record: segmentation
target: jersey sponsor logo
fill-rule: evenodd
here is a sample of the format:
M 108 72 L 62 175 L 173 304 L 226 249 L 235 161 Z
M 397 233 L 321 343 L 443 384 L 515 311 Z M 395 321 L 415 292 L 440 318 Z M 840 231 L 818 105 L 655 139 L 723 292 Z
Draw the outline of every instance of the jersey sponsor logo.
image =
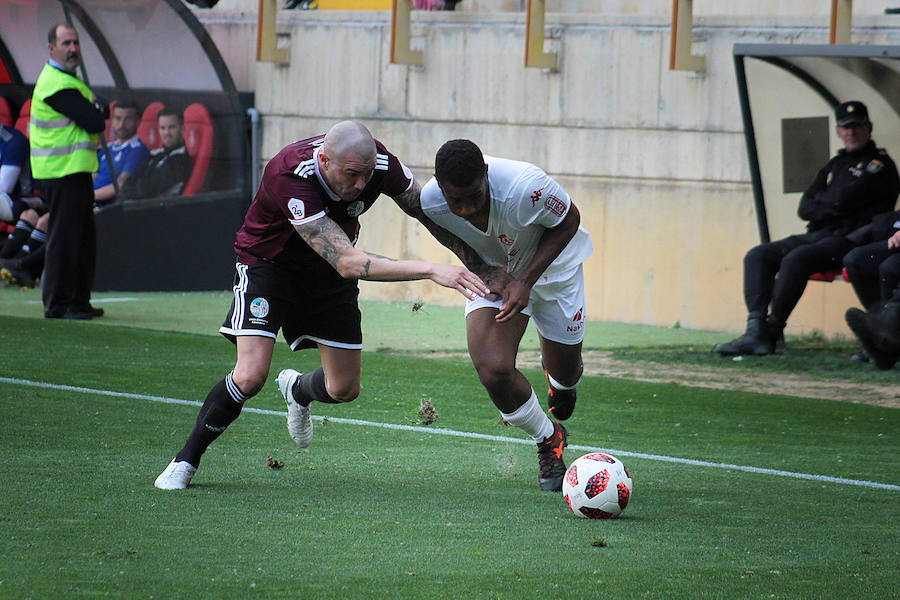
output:
M 358 217 L 364 210 L 365 206 L 363 201 L 354 201 L 347 205 L 346 210 L 347 215 L 351 217 Z
M 269 313 L 270 307 L 268 302 L 265 298 L 257 297 L 250 304 L 250 313 L 258 319 L 264 319 Z
M 288 203 L 288 209 L 296 221 L 297 220 L 301 220 L 305 218 L 305 205 L 303 201 L 292 197 Z
M 877 160 L 872 160 L 866 167 L 866 172 L 874 175 L 881 171 L 884 165 L 881 161 Z
M 542 196 L 542 190 L 535 190 L 530 197 L 532 204 L 533 207 L 539 202 Z
M 576 313 L 572 320 L 574 321 L 578 321 L 582 320 L 583 312 L 583 307 L 576 312 Z
M 565 214 L 566 210 L 565 203 L 553 195 L 549 195 L 546 199 L 544 203 L 545 208 L 550 212 L 559 217 L 561 217 Z
M 505 234 L 501 234 L 498 236 L 498 240 L 503 244 L 507 246 L 512 246 L 515 242 L 516 241 L 510 238 Z

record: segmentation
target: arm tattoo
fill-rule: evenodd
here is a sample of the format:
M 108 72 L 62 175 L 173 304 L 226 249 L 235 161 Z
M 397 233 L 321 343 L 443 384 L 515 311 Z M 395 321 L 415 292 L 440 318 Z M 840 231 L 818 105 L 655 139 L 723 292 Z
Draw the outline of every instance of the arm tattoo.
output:
M 398 206 L 408 215 L 420 221 L 425 217 L 424 213 L 421 207 L 420 198 L 421 188 L 418 183 L 414 180 L 410 188 L 393 199 Z
M 453 252 L 470 271 L 479 275 L 495 270 L 483 262 L 476 252 L 456 236 L 436 224 L 425 214 L 420 202 L 421 188 L 415 180 L 412 186 L 405 192 L 394 198 L 395 203 L 408 215 L 414 218 L 424 226 L 438 242 Z
M 315 220 L 295 227 L 296 231 L 307 244 L 329 264 L 336 269 L 338 260 L 342 254 L 352 247 L 349 239 L 344 231 L 329 217 L 322 217 Z
M 393 262 L 397 262 L 398 259 L 393 258 L 366 251 L 363 251 L 365 255 L 375 258 L 383 259 L 384 260 Z

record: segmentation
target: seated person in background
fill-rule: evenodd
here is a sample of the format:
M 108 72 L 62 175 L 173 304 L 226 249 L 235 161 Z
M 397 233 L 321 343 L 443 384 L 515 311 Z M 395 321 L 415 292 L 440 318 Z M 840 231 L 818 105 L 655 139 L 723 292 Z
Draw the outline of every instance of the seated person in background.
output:
M 870 312 L 877 312 L 892 295 L 900 280 L 900 210 L 874 216 L 870 224 L 860 228 L 847 236 L 857 247 L 850 251 L 844 256 L 843 263 L 853 288 L 864 308 Z
M 130 178 L 124 194 L 131 198 L 148 198 L 179 195 L 190 177 L 193 167 L 193 161 L 184 142 L 184 123 L 182 113 L 169 109 L 162 109 L 158 115 L 158 130 L 163 147 L 151 151 L 149 159 L 135 176 Z
M 848 278 L 865 310 L 871 312 L 877 312 L 892 295 L 900 280 L 900 235 L 896 235 L 900 229 L 900 211 L 878 214 L 873 218 L 871 223 L 852 232 L 847 237 L 856 247 L 844 256 L 843 262 Z M 862 352 L 852 355 L 851 360 L 859 362 L 868 362 L 871 358 L 863 348 Z
M 744 260 L 744 297 L 748 312 L 747 326 L 744 334 L 736 339 L 717 345 L 714 350 L 723 356 L 740 355 L 765 355 L 773 353 L 777 342 L 783 339 L 783 330 L 789 316 L 802 296 L 810 275 L 840 268 L 843 257 L 854 245 L 844 236 L 869 222 L 875 214 L 892 210 L 900 189 L 900 178 L 895 164 L 883 149 L 877 149 L 871 138 L 872 127 L 865 104 L 857 101 L 841 103 L 836 110 L 837 133 L 845 146 L 820 171 L 801 199 L 798 212 L 801 219 L 808 221 L 807 232 L 756 246 L 747 253 Z
M 893 290 L 892 295 L 880 310 L 876 312 L 865 312 L 857 308 L 849 308 L 845 315 L 846 321 L 865 351 L 871 358 L 878 369 L 887 370 L 892 369 L 900 356 L 900 286 Z M 896 234 L 891 238 L 894 249 L 900 244 L 900 234 Z
M 23 192 L 23 179 L 29 178 L 29 146 L 27 138 L 19 131 L 13 128 L 0 124 L 0 220 L 9 223 L 15 223 L 22 211 L 29 206 L 20 199 Z
M 35 288 L 35 283 L 43 271 L 49 218 L 49 212 L 28 208 L 21 213 L 15 229 L 8 237 L 0 252 L 0 277 L 11 285 L 15 285 L 25 288 Z
M 138 171 L 149 156 L 149 150 L 136 134 L 140 119 L 139 108 L 133 100 L 118 101 L 112 110 L 112 129 L 117 139 L 108 145 L 117 179 L 118 189 L 122 191 L 127 180 Z M 94 186 L 95 204 L 99 206 L 111 203 L 115 200 L 116 189 L 110 176 L 109 163 L 102 148 L 98 151 L 99 169 L 94 175 Z
M 40 249 L 46 240 L 47 222 L 46 208 L 41 197 L 32 196 L 29 161 L 29 146 L 27 138 L 18 130 L 0 124 L 0 220 L 11 224 L 15 223 L 15 229 L 0 242 L 0 275 L 9 283 L 26 287 L 33 287 L 35 277 L 39 275 L 43 267 L 43 253 L 38 255 L 39 263 L 36 267 L 36 275 L 31 276 L 32 269 L 23 269 L 17 258 L 30 253 L 31 248 Z

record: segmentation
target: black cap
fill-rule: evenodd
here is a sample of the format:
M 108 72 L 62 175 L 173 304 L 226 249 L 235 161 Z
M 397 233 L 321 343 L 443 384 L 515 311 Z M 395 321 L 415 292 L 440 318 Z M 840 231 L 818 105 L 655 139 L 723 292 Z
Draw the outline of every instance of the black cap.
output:
M 837 125 L 844 126 L 855 123 L 866 123 L 869 121 L 867 108 L 862 102 L 856 101 L 849 101 L 840 104 L 836 110 L 836 115 Z

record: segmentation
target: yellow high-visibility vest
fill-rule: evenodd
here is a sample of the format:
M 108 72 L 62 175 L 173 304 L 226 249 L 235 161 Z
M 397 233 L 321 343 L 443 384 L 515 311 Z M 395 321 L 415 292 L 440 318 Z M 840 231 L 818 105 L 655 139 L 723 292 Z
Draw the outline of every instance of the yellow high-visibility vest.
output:
M 71 88 L 77 89 L 90 102 L 94 101 L 94 94 L 78 77 L 54 67 L 47 63 L 41 72 L 34 88 L 29 129 L 30 137 L 30 153 L 32 176 L 36 179 L 54 179 L 77 173 L 92 173 L 98 170 L 97 148 L 100 134 L 90 134 L 65 115 L 58 112 L 45 103 L 45 99 L 64 89 Z

